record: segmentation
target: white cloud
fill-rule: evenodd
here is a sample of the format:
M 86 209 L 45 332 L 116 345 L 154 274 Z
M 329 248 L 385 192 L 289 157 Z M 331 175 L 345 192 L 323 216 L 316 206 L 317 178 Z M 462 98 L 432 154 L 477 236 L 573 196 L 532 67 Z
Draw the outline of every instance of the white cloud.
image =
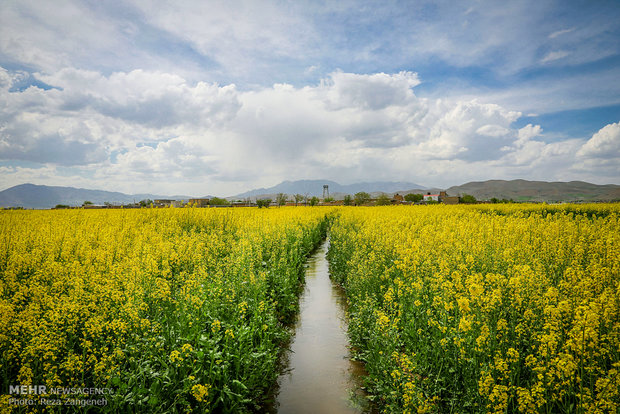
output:
M 603 159 L 614 159 L 618 160 L 620 165 L 620 122 L 617 123 L 609 124 L 601 129 L 590 138 L 580 149 L 577 154 L 579 157 Z
M 233 85 L 222 86 L 200 82 L 192 85 L 178 75 L 145 71 L 117 72 L 106 76 L 94 71 L 64 69 L 38 78 L 60 89 L 43 90 L 35 87 L 9 93 L 10 81 L 4 81 L 0 90 L 0 162 L 31 161 L 47 167 L 45 171 L 64 183 L 131 192 L 206 194 L 230 195 L 253 187 L 271 185 L 284 179 L 328 177 L 342 181 L 392 179 L 418 181 L 428 185 L 454 184 L 469 176 L 473 179 L 492 176 L 498 178 L 532 177 L 531 169 L 542 168 L 551 176 L 571 169 L 583 140 L 546 143 L 540 126 L 531 124 L 517 130 L 512 125 L 522 114 L 497 105 L 471 100 L 464 101 L 418 98 L 412 90 L 420 82 L 416 74 L 409 72 L 366 75 L 336 71 L 317 85 L 301 87 L 284 84 L 242 92 Z M 591 157 L 616 144 L 618 124 L 613 124 L 597 133 L 579 153 Z M 15 184 L 36 178 L 36 171 L 14 169 L 1 175 Z M 59 169 L 65 166 L 79 173 L 60 176 Z M 1 79 L 9 79 L 12 74 L 0 71 Z M 37 179 L 39 183 L 54 181 Z
M 531 139 L 541 135 L 542 133 L 542 129 L 540 125 L 535 125 L 529 124 L 524 127 L 518 130 L 518 135 L 517 133 L 518 139 L 514 143 L 515 147 L 522 147 L 528 144 Z
M 312 66 L 308 66 L 304 71 L 304 74 L 309 75 L 310 75 L 316 72 L 320 67 L 320 65 L 310 65 Z
M 144 58 L 144 54 L 126 45 L 122 30 L 123 20 L 109 19 L 102 9 L 87 7 L 83 2 L 68 0 L 61 0 L 53 2 L 42 2 L 34 0 L 3 1 L 0 29 L 0 49 L 10 59 L 27 66 L 48 71 L 54 71 L 72 65 L 91 65 L 95 63 L 105 63 L 106 59 L 115 62 L 124 57 L 131 58 L 132 53 L 140 58 Z
M 420 84 L 417 74 L 403 71 L 397 74 L 391 75 L 383 73 L 368 75 L 363 75 L 339 72 L 332 73 L 329 80 L 324 86 L 328 90 L 327 97 L 329 103 L 334 108 L 358 107 L 364 109 L 380 110 L 390 106 L 402 106 L 408 104 L 414 96 L 412 88 Z
M 451 104 L 444 104 L 439 108 L 439 117 L 430 128 L 429 140 L 420 144 L 420 148 L 429 158 L 449 159 L 455 157 L 471 161 L 475 160 L 492 159 L 497 157 L 502 147 L 509 143 L 514 132 L 510 133 L 510 124 L 516 120 L 521 114 L 514 111 L 510 111 L 495 104 L 482 104 L 474 100 Z
M 62 95 L 66 100 L 63 105 L 90 107 L 103 115 L 160 128 L 184 123 L 205 124 L 222 123 L 237 111 L 239 106 L 234 85 L 223 86 L 198 82 L 195 86 L 189 85 L 181 76 L 164 73 L 135 70 L 128 73 L 118 72 L 106 77 L 94 72 L 71 69 L 64 69 L 51 76 L 38 75 L 44 82 L 62 88 L 62 92 L 56 91 L 56 95 Z
M 542 134 L 542 129 L 540 125 L 535 125 L 529 124 L 524 127 L 518 130 L 518 137 L 520 142 L 524 142 Z
M 548 36 L 549 39 L 553 39 L 559 36 L 573 32 L 575 30 L 574 26 L 573 28 L 559 30 L 552 33 Z
M 292 4 L 283 8 L 278 2 L 228 1 L 208 1 L 192 0 L 173 4 L 166 1 L 151 1 L 135 0 L 130 3 L 139 10 L 147 23 L 186 42 L 201 54 L 216 62 L 220 70 L 234 76 L 245 76 L 249 73 L 262 70 L 275 59 L 298 59 L 302 56 L 306 57 L 313 50 L 308 45 L 316 43 L 316 34 L 311 21 L 303 16 L 303 5 Z
M 222 86 L 201 82 L 191 86 L 183 79 L 175 75 L 137 70 L 127 73 L 115 73 L 106 77 L 96 72 L 71 69 L 64 69 L 51 75 L 37 75 L 40 79 L 59 88 L 47 90 L 31 87 L 22 92 L 9 92 L 8 83 L 0 90 L 0 97 L 3 103 L 0 119 L 0 157 L 7 159 L 57 163 L 63 165 L 94 164 L 106 159 L 111 151 L 127 148 L 144 141 L 155 142 L 166 141 L 173 137 L 217 126 L 221 128 L 235 116 L 241 105 L 234 85 Z
M 560 51 L 552 51 L 548 53 L 541 59 L 541 63 L 546 63 L 558 60 L 563 58 L 569 55 L 570 53 L 566 51 L 562 50 L 558 50 Z
M 504 127 L 497 125 L 493 125 L 489 124 L 481 127 L 476 130 L 476 134 L 492 137 L 501 137 L 506 135 L 510 133 L 510 130 Z
M 13 80 L 11 74 L 5 69 L 1 67 L 0 68 L 0 88 L 9 90 L 8 89 L 12 86 Z

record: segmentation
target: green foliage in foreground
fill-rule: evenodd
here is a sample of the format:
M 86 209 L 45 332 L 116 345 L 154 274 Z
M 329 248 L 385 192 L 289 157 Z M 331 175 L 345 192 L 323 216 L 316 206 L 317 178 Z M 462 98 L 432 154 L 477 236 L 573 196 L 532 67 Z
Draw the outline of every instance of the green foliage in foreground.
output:
M 279 355 L 290 334 L 286 326 L 298 312 L 298 297 L 303 283 L 303 267 L 307 255 L 325 236 L 329 222 L 327 209 L 183 209 L 0 211 L 1 240 L 0 295 L 0 366 L 0 407 L 6 408 L 10 385 L 44 384 L 50 387 L 92 387 L 113 389 L 105 407 L 92 407 L 92 411 L 114 413 L 248 412 L 262 410 L 273 393 L 280 370 Z M 33 407 L 23 407 L 17 412 L 31 412 Z

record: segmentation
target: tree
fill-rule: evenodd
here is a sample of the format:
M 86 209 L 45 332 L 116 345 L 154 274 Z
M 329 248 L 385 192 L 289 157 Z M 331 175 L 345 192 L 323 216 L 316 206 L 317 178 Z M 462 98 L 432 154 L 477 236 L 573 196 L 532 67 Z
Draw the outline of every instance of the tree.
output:
M 352 196 L 347 194 L 347 195 L 344 196 L 343 203 L 346 206 L 351 206 L 353 203 Z
M 209 205 L 214 206 L 226 206 L 230 205 L 229 201 L 225 199 L 216 197 L 214 197 L 209 200 Z
M 459 198 L 459 202 L 462 203 L 469 204 L 473 204 L 477 202 L 476 198 L 473 196 L 468 194 L 464 194 L 460 197 Z
M 144 199 L 138 202 L 141 207 L 147 207 L 154 203 L 153 202 L 153 201 L 149 199 Z
M 334 201 L 334 198 L 332 197 L 326 197 L 324 200 L 325 203 L 330 203 Z
M 420 194 L 409 193 L 404 196 L 404 199 L 409 202 L 416 203 L 422 200 L 424 195 Z
M 309 200 L 310 206 L 316 206 L 319 202 L 319 201 L 318 197 L 314 196 Z
M 286 204 L 287 199 L 287 195 L 283 193 L 278 193 L 276 197 L 276 202 L 278 206 L 282 206 Z
M 297 205 L 304 200 L 304 196 L 300 194 L 295 194 L 294 197 L 296 205 Z
M 376 205 L 379 206 L 391 205 L 391 200 L 386 194 L 382 194 L 377 198 Z
M 370 201 L 371 197 L 370 196 L 367 192 L 359 192 L 355 194 L 355 204 L 359 206 L 360 205 L 362 205 Z
M 86 200 L 88 201 L 84 201 L 82 205 L 83 206 L 93 205 L 93 202 Z
M 270 199 L 260 199 L 256 201 L 256 203 L 259 208 L 264 208 L 262 207 L 268 208 L 271 203 L 272 200 Z

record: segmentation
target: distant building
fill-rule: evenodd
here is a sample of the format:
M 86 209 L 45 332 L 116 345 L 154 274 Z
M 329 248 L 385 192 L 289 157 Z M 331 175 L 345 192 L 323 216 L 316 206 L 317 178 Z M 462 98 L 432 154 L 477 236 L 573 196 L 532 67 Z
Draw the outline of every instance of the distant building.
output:
M 447 195 L 441 198 L 441 203 L 450 205 L 459 204 L 459 197 L 457 196 L 447 196 Z
M 249 207 L 256 206 L 256 204 L 254 203 L 249 199 L 245 200 L 238 200 L 232 201 L 230 205 L 233 207 Z
M 434 201 L 439 202 L 439 200 L 440 194 L 432 194 L 429 192 L 427 192 L 427 193 L 423 198 L 424 201 Z
M 445 204 L 458 204 L 459 202 L 459 197 L 457 196 L 448 196 L 446 192 L 445 191 L 441 191 L 437 194 L 432 194 L 429 192 L 425 195 L 423 196 L 423 200 L 426 201 L 434 201 L 439 202 Z
M 154 207 L 182 207 L 184 203 L 182 202 L 184 201 L 180 201 L 169 199 L 155 199 L 153 203 Z
M 404 197 L 401 195 L 397 193 L 396 192 L 391 200 L 393 204 L 399 204 L 404 202 Z
M 175 200 L 167 199 L 155 199 L 153 202 L 154 206 L 157 207 L 166 207 L 171 205 L 174 201 Z

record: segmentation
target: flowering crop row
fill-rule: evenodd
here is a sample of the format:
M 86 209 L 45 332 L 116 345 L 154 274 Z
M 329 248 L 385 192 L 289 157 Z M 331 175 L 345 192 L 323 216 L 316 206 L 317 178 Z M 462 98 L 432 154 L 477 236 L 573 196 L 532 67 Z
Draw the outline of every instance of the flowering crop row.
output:
M 384 412 L 477 412 L 614 413 L 620 410 L 620 210 L 619 205 L 550 206 L 481 205 L 477 206 L 446 206 L 359 208 L 341 210 L 331 229 L 329 258 L 333 277 L 345 287 L 350 304 L 349 334 L 358 358 L 364 361 L 369 373 L 368 386 L 373 398 Z
M 296 312 L 305 256 L 325 235 L 328 223 L 325 209 L 184 209 L 16 211 L 0 213 L 0 405 L 6 411 L 21 409 L 9 403 L 11 385 L 44 385 L 48 387 L 105 387 L 112 390 L 104 410 L 111 412 L 176 412 L 201 411 L 236 412 L 250 410 L 264 403 L 261 398 L 270 394 L 278 374 L 278 358 L 283 341 L 289 337 L 284 323 Z M 34 406 L 27 410 L 54 411 L 50 406 Z

